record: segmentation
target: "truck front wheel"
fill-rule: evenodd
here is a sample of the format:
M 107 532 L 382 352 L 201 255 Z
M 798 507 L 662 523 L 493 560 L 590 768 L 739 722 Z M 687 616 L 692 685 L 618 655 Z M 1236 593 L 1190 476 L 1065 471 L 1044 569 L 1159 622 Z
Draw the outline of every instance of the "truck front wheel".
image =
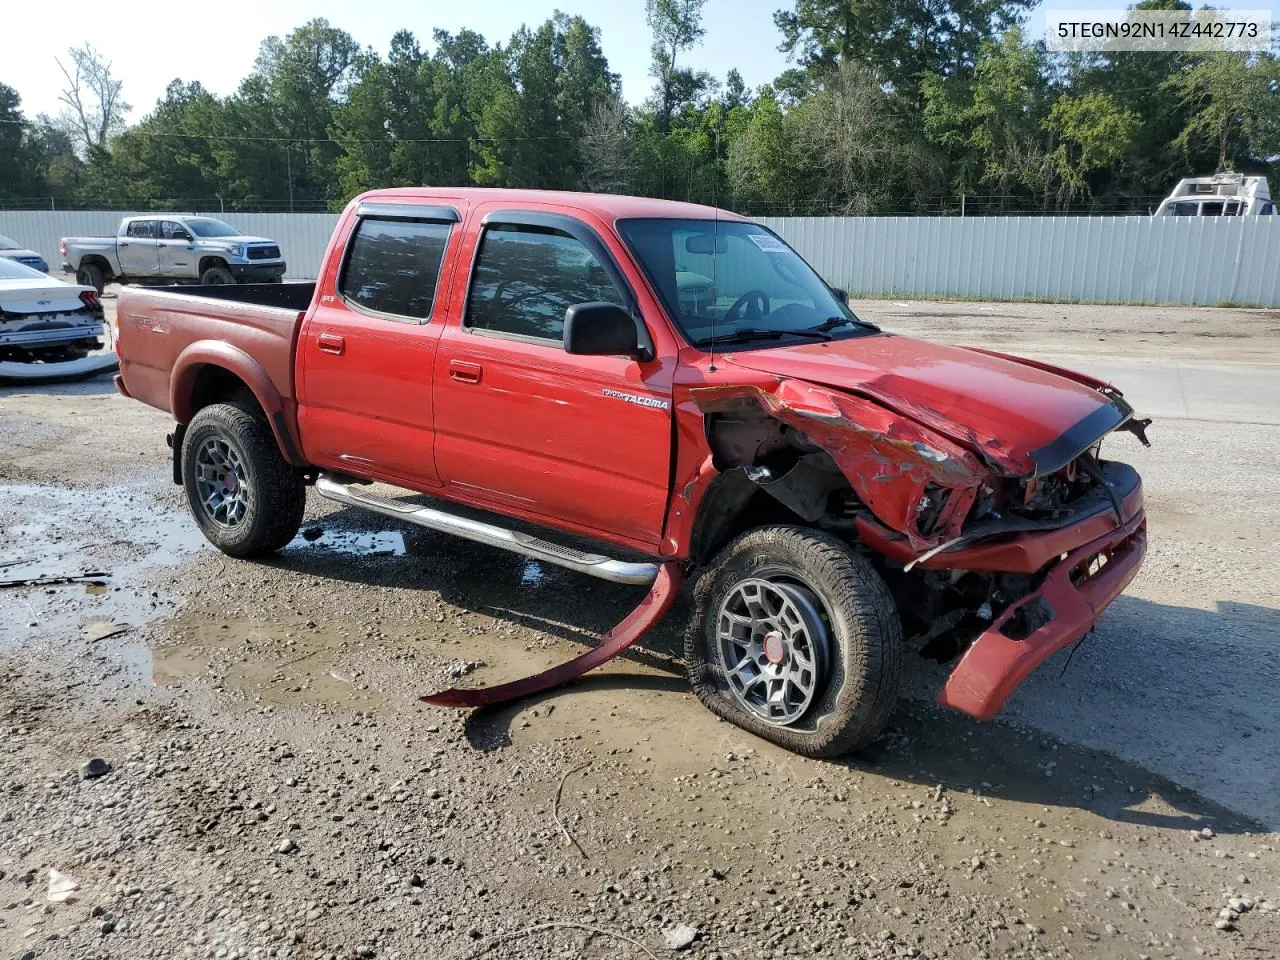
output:
M 228 268 L 222 265 L 214 265 L 205 269 L 201 275 L 200 282 L 205 285 L 228 285 L 236 282 L 234 277 Z
M 305 506 L 305 484 L 301 473 L 284 460 L 265 419 L 259 412 L 236 403 L 219 403 L 202 408 L 189 423 L 182 444 L 182 477 L 190 508 L 205 537 L 223 552 L 234 557 L 258 557 L 279 550 L 297 535 Z
M 685 637 L 685 655 L 691 684 L 702 702 L 721 718 L 792 751 L 814 757 L 830 757 L 865 747 L 880 734 L 897 700 L 903 653 L 901 625 L 894 601 L 882 578 L 866 559 L 832 536 L 803 527 L 773 526 L 749 531 L 729 544 L 702 575 L 694 591 L 694 612 Z

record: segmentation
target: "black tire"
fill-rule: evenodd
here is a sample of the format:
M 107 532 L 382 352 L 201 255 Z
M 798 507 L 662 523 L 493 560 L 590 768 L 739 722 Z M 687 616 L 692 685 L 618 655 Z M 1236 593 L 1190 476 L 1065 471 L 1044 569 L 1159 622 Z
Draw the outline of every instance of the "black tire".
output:
M 94 264 L 82 264 L 76 272 L 76 280 L 78 284 L 85 286 L 92 286 L 101 295 L 105 287 L 105 278 L 102 269 Z
M 685 655 L 690 683 L 701 701 L 718 716 L 754 734 L 794 752 L 813 757 L 830 757 L 860 749 L 873 741 L 884 728 L 898 697 L 904 647 L 900 617 L 886 584 L 870 563 L 846 544 L 825 533 L 802 527 L 772 526 L 749 531 L 731 542 L 704 571 L 694 590 L 694 612 L 685 634 Z M 717 626 L 722 605 L 743 581 L 758 579 L 800 588 L 819 602 L 827 639 L 825 664 L 805 712 L 786 725 L 766 721 L 737 698 L 718 653 Z
M 239 403 L 218 403 L 199 410 L 188 426 L 181 450 L 183 482 L 191 512 L 208 540 L 223 552 L 234 557 L 255 557 L 275 552 L 291 541 L 300 527 L 305 506 L 306 490 L 302 473 L 285 461 L 261 411 Z M 206 504 L 200 485 L 210 483 L 207 469 L 201 470 L 202 451 L 212 439 L 228 446 L 241 466 L 234 481 L 235 489 L 248 488 L 241 517 L 233 522 L 225 515 L 220 520 Z
M 228 268 L 223 265 L 215 265 L 206 268 L 202 273 L 200 278 L 200 282 L 205 285 L 228 285 L 236 282 L 234 277 Z

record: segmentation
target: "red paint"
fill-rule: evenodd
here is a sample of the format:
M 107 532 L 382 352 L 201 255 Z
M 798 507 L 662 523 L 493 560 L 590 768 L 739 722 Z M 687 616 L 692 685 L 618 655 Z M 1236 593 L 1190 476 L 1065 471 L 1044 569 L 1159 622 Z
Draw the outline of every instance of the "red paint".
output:
M 885 334 L 823 343 L 807 343 L 733 354 L 726 362 L 794 380 L 820 384 L 864 396 L 901 413 L 959 443 L 980 447 L 983 453 L 1015 473 L 1029 472 L 1034 466 L 1029 453 L 1050 443 L 1108 401 L 1094 389 L 1039 368 L 982 352 Z
M 476 707 L 520 699 L 567 683 L 622 653 L 662 618 L 676 598 L 683 580 L 683 570 L 678 563 L 669 562 L 662 565 L 651 589 L 642 601 L 624 620 L 602 637 L 598 645 L 579 657 L 536 675 L 487 688 L 451 689 L 420 697 L 421 701 L 430 705 L 446 707 Z
M 685 343 L 615 230 L 616 220 L 631 217 L 743 218 L 706 207 L 635 198 L 549 192 L 411 188 L 373 191 L 347 206 L 324 257 L 311 305 L 304 313 L 127 286 L 119 297 L 120 390 L 189 422 L 198 386 L 211 370 L 240 379 L 266 411 L 281 447 L 297 464 L 390 483 L 671 561 L 693 561 L 699 509 L 719 474 L 707 436 L 707 417 L 750 407 L 791 426 L 829 454 L 873 516 L 858 518 L 862 542 L 902 565 L 963 532 L 972 503 L 993 482 L 1034 472 L 1032 455 L 1111 400 L 1114 390 L 1104 382 L 1042 363 L 882 334 L 711 355 Z M 568 355 L 559 344 L 482 335 L 463 326 L 472 264 L 485 217 L 497 209 L 568 215 L 595 232 L 629 285 L 655 351 L 652 360 Z M 1091 625 L 1142 560 L 1139 535 L 1117 547 L 1114 517 L 1096 516 L 1058 530 L 980 542 L 925 560 L 923 568 L 1035 573 L 1063 554 L 1114 547 L 1118 562 L 1078 591 L 1052 573 L 1040 591 L 1067 604 L 1051 624 L 1023 642 L 985 634 L 957 669 L 948 700 L 982 714 L 1047 653 Z M 343 258 L 362 201 L 453 206 L 461 218 L 450 230 L 430 316 L 420 323 L 398 321 L 352 307 L 337 290 Z M 611 634 L 611 643 L 632 642 L 664 609 L 679 573 L 668 562 L 651 598 Z M 948 502 L 926 534 L 916 527 L 923 496 L 941 488 Z M 1140 488 L 1123 506 L 1124 530 L 1144 523 Z M 597 662 L 595 651 L 547 676 L 571 676 Z
M 1102 611 L 1122 593 L 1136 575 L 1146 551 L 1146 516 L 1138 515 L 1120 529 L 1077 548 L 1052 568 L 1040 588 L 1006 610 L 969 648 L 951 674 L 938 698 L 939 703 L 985 721 L 996 715 L 1013 689 L 1047 658 L 1083 637 L 1096 623 Z M 1015 614 L 1019 608 L 1038 599 L 1048 602 L 1053 618 L 1021 640 L 1012 640 L 999 631 Z M 1109 562 L 1099 572 L 1078 584 L 1072 582 L 1072 575 L 1098 555 L 1108 556 Z

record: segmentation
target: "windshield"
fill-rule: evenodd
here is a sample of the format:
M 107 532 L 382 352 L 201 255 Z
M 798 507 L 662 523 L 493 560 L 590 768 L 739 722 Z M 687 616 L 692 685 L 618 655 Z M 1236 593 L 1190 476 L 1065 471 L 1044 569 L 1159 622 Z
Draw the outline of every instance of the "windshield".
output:
M 0 280 L 25 280 L 38 279 L 51 285 L 61 283 L 58 281 L 52 281 L 45 274 L 9 259 L 0 258 Z
M 16 242 L 9 238 L 4 236 L 0 236 L 0 249 L 22 249 Z
M 195 218 L 182 221 L 198 236 L 209 238 L 242 236 L 241 232 L 227 223 L 211 218 Z
M 876 329 L 860 321 L 813 270 L 788 245 L 761 226 L 747 222 L 674 219 L 619 220 L 618 228 L 669 312 L 692 343 L 703 344 L 728 340 L 745 331 L 757 340 L 780 339 L 789 335 L 812 336 L 815 328 L 825 331 L 821 336 L 869 333 Z

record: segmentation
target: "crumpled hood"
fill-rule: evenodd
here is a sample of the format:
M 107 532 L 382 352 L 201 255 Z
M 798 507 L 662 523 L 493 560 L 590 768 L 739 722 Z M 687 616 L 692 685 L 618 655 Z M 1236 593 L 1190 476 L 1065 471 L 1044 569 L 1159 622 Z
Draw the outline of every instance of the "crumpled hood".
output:
M 866 396 L 983 455 L 991 463 L 1017 475 L 1054 471 L 1100 437 L 1125 421 L 1131 413 L 1126 403 L 1065 375 L 996 355 L 888 334 L 880 334 L 738 352 L 723 356 L 722 362 L 785 378 L 801 380 Z

